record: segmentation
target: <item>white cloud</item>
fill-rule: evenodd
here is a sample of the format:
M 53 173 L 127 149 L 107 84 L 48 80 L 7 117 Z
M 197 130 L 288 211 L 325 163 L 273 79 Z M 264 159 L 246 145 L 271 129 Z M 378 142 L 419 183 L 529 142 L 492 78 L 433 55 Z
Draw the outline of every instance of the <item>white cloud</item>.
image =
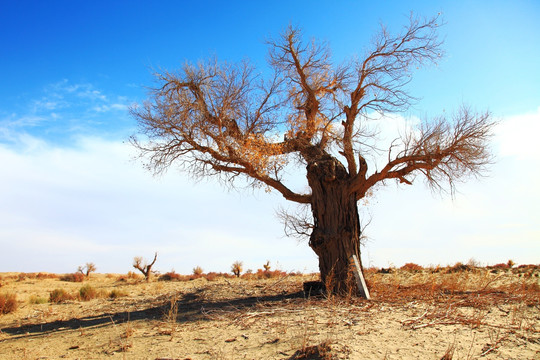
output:
M 0 194 L 0 239 L 3 249 L 0 262 L 6 270 L 35 271 L 45 270 L 61 272 L 74 271 L 77 265 L 91 260 L 103 271 L 125 272 L 130 270 L 132 257 L 139 255 L 150 257 L 155 250 L 160 253 L 157 268 L 164 271 L 172 269 L 188 273 L 198 264 L 208 271 L 227 271 L 234 260 L 241 260 L 250 268 L 261 267 L 266 260 L 279 261 L 285 269 L 315 271 L 317 266 L 312 252 L 306 244 L 298 246 L 294 240 L 282 238 L 282 227 L 274 216 L 274 208 L 280 200 L 277 195 L 228 193 L 213 182 L 196 184 L 172 170 L 161 178 L 155 178 L 142 170 L 140 164 L 129 161 L 132 149 L 127 145 L 94 138 L 81 138 L 75 150 L 50 146 L 36 139 L 19 144 L 17 151 L 0 144 L 0 160 L 7 174 L 0 178 L 0 188 L 11 190 Z
M 102 105 L 93 107 L 93 110 L 100 113 L 107 112 L 112 110 L 121 111 L 126 111 L 128 107 L 127 104 L 114 103 L 112 104 L 106 105 Z
M 257 269 L 268 259 L 287 270 L 316 271 L 317 258 L 307 244 L 283 237 L 282 226 L 274 215 L 274 210 L 285 203 L 279 195 L 260 192 L 228 192 L 212 181 L 196 183 L 172 170 L 159 179 L 142 170 L 139 163 L 130 161 L 133 154 L 129 145 L 90 137 L 79 138 L 75 148 L 56 147 L 29 135 L 11 133 L 13 145 L 0 145 L 0 162 L 3 168 L 0 182 L 0 234 L 1 252 L 0 261 L 4 270 L 68 272 L 87 261 L 95 262 L 101 272 L 127 272 L 134 256 L 151 257 L 155 251 L 159 251 L 158 270 L 188 273 L 198 264 L 208 271 L 227 271 L 234 260 L 244 261 L 245 268 Z M 536 262 L 540 249 L 538 221 L 540 217 L 540 192 L 536 184 L 540 169 L 530 163 L 530 148 L 520 144 L 510 131 L 498 131 L 494 141 L 498 159 L 489 178 L 471 181 L 461 186 L 455 200 L 432 195 L 420 182 L 412 187 L 390 184 L 368 201 L 373 220 L 367 231 L 371 239 L 362 253 L 365 265 L 387 266 L 390 262 L 399 266 L 406 262 L 416 262 L 424 265 L 453 263 L 474 258 L 485 263 L 503 262 L 510 258 L 519 263 Z M 536 125 L 528 116 L 510 117 L 501 123 L 501 129 Z M 521 128 L 515 136 L 529 132 L 530 128 Z M 300 184 L 299 176 L 292 178 Z
M 0 140 L 6 142 L 15 142 L 14 138 L 19 137 L 21 133 L 28 133 L 41 138 L 58 142 L 67 142 L 79 134 L 103 133 L 103 129 L 112 134 L 131 123 L 127 113 L 129 101 L 125 96 L 111 96 L 98 89 L 91 83 L 74 84 L 66 79 L 61 81 L 44 87 L 37 99 L 28 99 L 19 108 L 26 109 L 18 113 L 14 112 L 0 117 Z
M 368 229 L 368 235 L 372 237 L 365 251 L 365 259 L 379 266 L 387 266 L 391 263 L 399 266 L 406 262 L 414 262 L 422 264 L 444 264 L 467 260 L 472 257 L 484 263 L 506 262 L 510 258 L 519 263 L 537 263 L 540 252 L 540 231 L 537 223 L 540 218 L 540 191 L 537 184 L 540 173 L 540 168 L 531 165 L 531 156 L 538 158 L 538 147 L 534 148 L 534 137 L 539 123 L 538 114 L 529 114 L 510 117 L 501 121 L 497 128 L 493 143 L 496 159 L 488 177 L 470 180 L 460 185 L 455 199 L 434 195 L 420 182 L 412 186 L 398 186 L 393 184 L 381 189 L 371 201 L 372 223 Z
M 522 159 L 538 159 L 540 155 L 540 146 L 538 146 L 538 134 L 540 134 L 540 106 L 535 113 L 530 113 L 511 117 L 507 120 L 501 122 L 497 129 L 497 136 L 500 156 L 516 156 Z

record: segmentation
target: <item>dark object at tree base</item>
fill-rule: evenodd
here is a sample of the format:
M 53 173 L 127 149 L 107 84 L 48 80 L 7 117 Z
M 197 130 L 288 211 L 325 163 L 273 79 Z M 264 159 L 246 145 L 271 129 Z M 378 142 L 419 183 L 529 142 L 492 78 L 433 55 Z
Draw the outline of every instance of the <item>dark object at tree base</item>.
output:
M 303 285 L 304 293 L 308 296 L 306 297 L 313 296 L 319 296 L 324 294 L 326 289 L 325 290 L 325 285 L 320 281 L 307 281 L 309 282 L 304 282 Z

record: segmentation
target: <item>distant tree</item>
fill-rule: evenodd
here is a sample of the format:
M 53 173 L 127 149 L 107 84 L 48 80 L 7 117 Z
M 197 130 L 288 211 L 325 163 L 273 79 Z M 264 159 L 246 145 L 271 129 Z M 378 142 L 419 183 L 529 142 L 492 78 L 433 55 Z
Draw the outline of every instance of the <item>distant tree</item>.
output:
M 87 263 L 83 266 L 79 266 L 77 270 L 80 273 L 86 276 L 87 277 L 89 277 L 90 273 L 95 272 L 97 269 L 94 263 Z
M 131 108 L 131 114 L 138 122 L 140 134 L 131 137 L 131 142 L 148 161 L 145 166 L 155 173 L 161 173 L 174 164 L 188 171 L 196 178 L 215 177 L 232 186 L 243 177 L 253 186 L 276 190 L 288 200 L 309 207 L 308 218 L 300 218 L 291 213 L 284 216 L 286 231 L 309 236 L 309 244 L 318 256 L 322 281 L 326 284 L 329 274 L 333 280 L 330 292 L 344 293 L 348 291 L 347 275 L 352 255 L 360 256 L 361 229 L 358 208 L 359 201 L 390 180 L 409 185 L 420 175 L 432 189 L 454 193 L 456 182 L 471 175 L 480 175 L 491 160 L 488 146 L 493 124 L 489 113 L 474 113 L 464 106 L 450 118 L 444 115 L 403 130 L 386 150 L 386 165 L 377 167 L 373 161 L 383 152 L 376 136 L 377 124 L 385 121 L 387 114 L 404 112 L 416 101 L 406 88 L 413 70 L 427 63 L 436 63 L 442 54 L 441 43 L 437 38 L 438 18 L 423 20 L 412 17 L 400 35 L 393 36 L 383 28 L 363 55 L 341 65 L 333 63 L 328 45 L 315 40 L 304 43 L 299 29 L 290 27 L 276 40 L 268 40 L 271 77 L 265 78 L 246 61 L 237 64 L 221 63 L 214 59 L 197 65 L 186 64 L 179 72 L 162 72 L 155 75 L 158 84 L 151 92 L 149 101 Z M 286 176 L 294 165 L 305 174 L 309 191 L 296 193 L 287 184 Z
M 192 269 L 193 275 L 196 276 L 202 276 L 203 274 L 203 270 L 200 266 L 196 266 L 196 267 Z
M 135 257 L 133 263 L 133 267 L 141 272 L 144 276 L 147 283 L 150 279 L 152 272 L 152 267 L 155 263 L 157 259 L 157 253 L 156 251 L 153 261 L 149 263 L 141 257 Z
M 231 268 L 231 272 L 237 277 L 240 277 L 241 273 L 243 269 L 243 263 L 240 261 L 236 261 L 232 264 Z

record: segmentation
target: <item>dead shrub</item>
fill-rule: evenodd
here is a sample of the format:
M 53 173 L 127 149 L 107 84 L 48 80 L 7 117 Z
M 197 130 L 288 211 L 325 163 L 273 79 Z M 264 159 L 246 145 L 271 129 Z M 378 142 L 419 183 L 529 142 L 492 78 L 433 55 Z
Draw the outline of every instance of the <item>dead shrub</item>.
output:
M 117 289 L 114 289 L 110 291 L 108 295 L 109 298 L 114 299 L 121 297 L 124 297 L 128 295 L 129 294 L 125 291 Z
M 47 299 L 36 295 L 32 295 L 28 300 L 29 304 L 43 304 L 48 302 L 48 300 Z
M 61 303 L 73 299 L 73 296 L 68 293 L 63 289 L 59 288 L 58 288 L 56 289 L 55 289 L 49 293 L 49 302 L 54 303 Z
M 91 285 L 88 284 L 83 286 L 79 289 L 79 299 L 83 301 L 88 301 L 94 299 L 98 297 L 98 293 L 96 289 L 91 286 Z
M 143 277 L 135 272 L 130 271 L 125 275 L 120 275 L 117 277 L 117 281 L 125 281 L 132 280 L 137 281 L 142 280 Z
M 62 281 L 73 282 L 83 282 L 85 278 L 84 274 L 80 273 L 73 273 L 69 274 L 65 274 L 60 277 L 61 282 Z
M 194 276 L 198 276 L 199 277 L 203 275 L 203 270 L 200 266 L 196 266 L 192 271 Z
M 327 341 L 320 344 L 311 346 L 305 346 L 300 350 L 296 351 L 290 359 L 312 359 L 329 360 L 338 359 L 332 352 L 331 344 Z
M 274 278 L 278 278 L 286 276 L 287 274 L 286 272 L 278 270 L 266 270 L 258 269 L 256 275 L 257 279 L 262 279 L 266 278 L 267 279 Z
M 53 273 L 43 273 L 41 272 L 36 275 L 36 278 L 40 280 L 49 279 L 54 279 L 58 278 L 58 275 Z
M 235 276 L 228 273 L 216 272 L 210 272 L 204 275 L 204 277 L 209 281 L 215 281 L 220 278 L 231 279 L 229 278 L 234 278 Z
M 510 268 L 509 264 L 507 263 L 499 263 L 491 266 L 489 266 L 486 268 L 492 269 L 496 269 L 505 270 Z
M 452 266 L 447 268 L 446 271 L 446 273 L 454 273 L 458 272 L 471 271 L 472 269 L 472 267 L 468 265 L 466 265 L 460 262 L 458 262 Z
M 13 312 L 17 309 L 18 305 L 16 297 L 16 294 L 10 293 L 2 293 L 4 294 L 0 294 L 0 314 L 7 314 Z
M 415 263 L 405 263 L 400 269 L 405 271 L 414 272 L 418 272 L 423 270 L 423 267 Z
M 158 281 L 185 281 L 186 279 L 186 277 L 177 273 L 173 270 L 173 271 L 168 272 L 159 276 Z
M 37 274 L 33 273 L 19 273 L 17 276 L 17 281 L 23 281 L 29 279 L 35 279 L 37 276 Z

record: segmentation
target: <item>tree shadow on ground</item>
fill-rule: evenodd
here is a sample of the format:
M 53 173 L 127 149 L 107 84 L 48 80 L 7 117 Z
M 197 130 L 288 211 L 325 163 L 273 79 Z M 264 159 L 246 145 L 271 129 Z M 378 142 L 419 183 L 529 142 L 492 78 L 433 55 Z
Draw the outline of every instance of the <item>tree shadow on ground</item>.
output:
M 147 308 L 131 311 L 108 312 L 90 316 L 60 320 L 1 328 L 1 332 L 12 335 L 9 339 L 41 336 L 60 331 L 80 330 L 103 327 L 113 324 L 120 324 L 131 321 L 150 320 L 162 320 L 171 307 L 171 298 L 162 297 L 160 304 L 156 306 L 155 302 Z M 261 305 L 268 307 L 287 301 L 294 300 L 302 301 L 305 297 L 304 292 L 301 291 L 277 295 L 250 296 L 246 297 L 236 296 L 230 298 L 215 300 L 204 300 L 206 288 L 194 292 L 178 295 L 176 323 L 184 323 L 209 320 L 208 313 L 218 311 L 245 311 Z

